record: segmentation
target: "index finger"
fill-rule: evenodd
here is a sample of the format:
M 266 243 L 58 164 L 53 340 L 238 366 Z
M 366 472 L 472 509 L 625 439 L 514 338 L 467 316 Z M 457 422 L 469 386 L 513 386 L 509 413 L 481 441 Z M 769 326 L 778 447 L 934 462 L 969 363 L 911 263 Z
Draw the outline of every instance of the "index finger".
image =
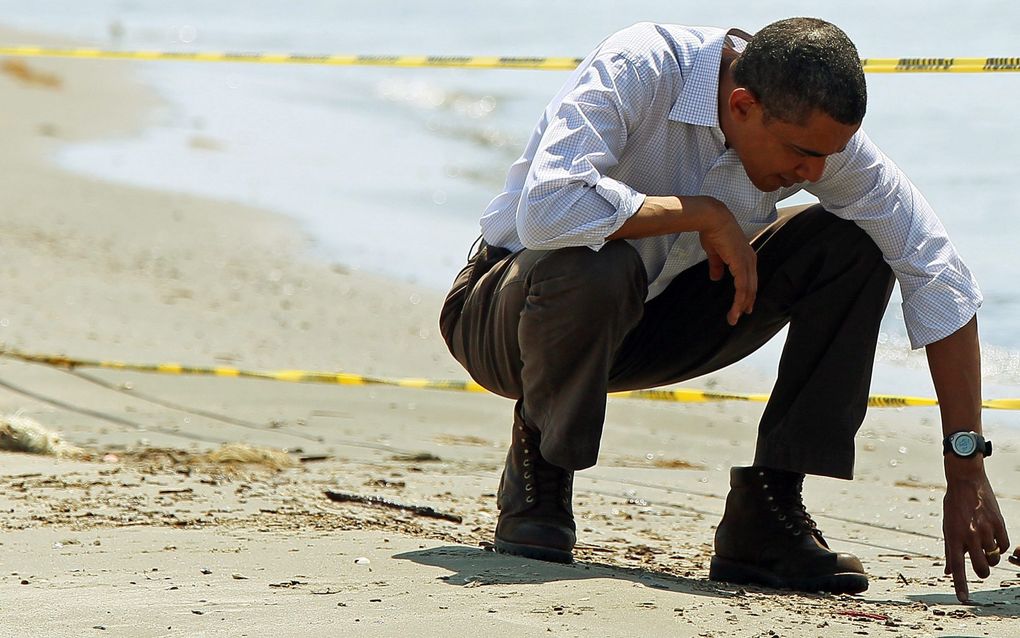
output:
M 746 308 L 746 313 L 751 313 L 756 299 L 758 283 L 757 270 L 756 265 L 757 257 L 756 253 L 752 252 L 751 257 L 748 263 L 748 298 Z
M 735 291 L 733 303 L 727 315 L 727 319 L 730 325 L 736 325 L 741 313 L 746 312 L 748 304 L 748 284 L 746 274 L 739 269 L 730 268 L 732 276 L 733 274 Z
M 968 602 L 969 598 L 969 589 L 967 583 L 966 565 L 965 556 L 962 547 L 951 548 L 947 543 L 947 561 L 953 577 L 955 592 L 957 597 L 960 602 Z

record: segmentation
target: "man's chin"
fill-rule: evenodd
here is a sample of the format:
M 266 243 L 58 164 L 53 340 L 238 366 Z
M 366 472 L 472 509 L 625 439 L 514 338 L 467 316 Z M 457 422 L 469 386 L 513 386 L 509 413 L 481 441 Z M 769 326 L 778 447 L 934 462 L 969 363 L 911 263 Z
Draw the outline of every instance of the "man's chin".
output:
M 751 179 L 752 184 L 759 190 L 767 193 L 776 191 L 783 187 L 783 184 L 777 179 L 765 179 L 761 180 L 757 179 Z

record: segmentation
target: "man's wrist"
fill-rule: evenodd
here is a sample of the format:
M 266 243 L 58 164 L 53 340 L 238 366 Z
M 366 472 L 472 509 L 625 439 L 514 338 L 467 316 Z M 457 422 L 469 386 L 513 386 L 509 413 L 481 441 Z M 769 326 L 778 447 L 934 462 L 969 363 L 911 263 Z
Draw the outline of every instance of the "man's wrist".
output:
M 944 455 L 944 468 L 947 481 L 951 484 L 955 482 L 968 482 L 985 477 L 984 462 L 983 455 L 977 454 L 971 457 L 965 458 L 950 454 Z
M 685 215 L 689 216 L 693 228 L 696 232 L 709 231 L 713 230 L 724 224 L 731 215 L 725 205 L 718 199 L 708 196 L 686 196 L 678 197 Z

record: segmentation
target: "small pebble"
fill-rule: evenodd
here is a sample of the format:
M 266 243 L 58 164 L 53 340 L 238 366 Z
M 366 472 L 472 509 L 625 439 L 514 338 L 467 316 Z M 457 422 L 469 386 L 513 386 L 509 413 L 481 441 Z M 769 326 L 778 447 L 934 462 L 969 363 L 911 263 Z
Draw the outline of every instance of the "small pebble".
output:
M 207 575 L 212 574 L 212 572 L 211 570 L 207 568 L 204 568 L 200 570 L 202 574 Z
M 232 578 L 238 580 L 248 579 L 247 577 L 239 573 L 232 573 Z

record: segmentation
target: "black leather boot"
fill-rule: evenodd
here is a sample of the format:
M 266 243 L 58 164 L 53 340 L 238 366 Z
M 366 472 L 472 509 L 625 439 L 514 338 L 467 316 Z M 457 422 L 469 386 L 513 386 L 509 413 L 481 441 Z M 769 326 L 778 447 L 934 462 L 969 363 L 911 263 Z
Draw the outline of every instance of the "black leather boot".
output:
M 804 507 L 801 494 L 804 474 L 758 467 L 733 467 L 730 476 L 731 489 L 727 497 L 725 512 L 715 534 L 715 555 L 711 562 L 709 577 L 714 580 L 743 584 L 755 584 L 810 592 L 857 593 L 867 590 L 868 581 L 860 560 L 854 555 L 831 552 L 820 531 Z
M 539 449 L 540 433 L 526 425 L 523 416 L 522 402 L 518 401 L 515 411 L 513 436 L 497 496 L 497 504 L 500 510 L 495 535 L 495 547 L 498 552 L 542 560 L 565 563 L 572 562 L 572 549 L 575 543 L 575 525 L 572 515 L 572 472 L 550 464 L 541 457 Z

